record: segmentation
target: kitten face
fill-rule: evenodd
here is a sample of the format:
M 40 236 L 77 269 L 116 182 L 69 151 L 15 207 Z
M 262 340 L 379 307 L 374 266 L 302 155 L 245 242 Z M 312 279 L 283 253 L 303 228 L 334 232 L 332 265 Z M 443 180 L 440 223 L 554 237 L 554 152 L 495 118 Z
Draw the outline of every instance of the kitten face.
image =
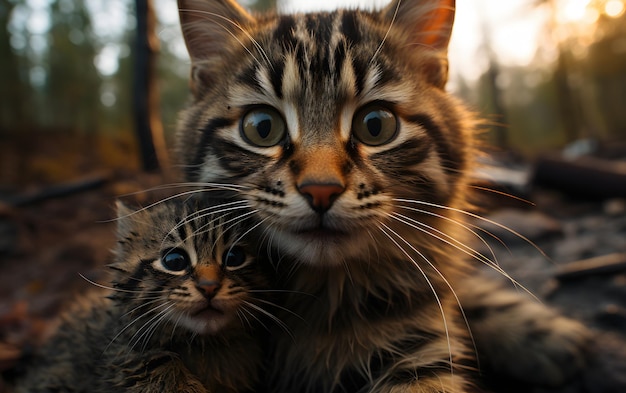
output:
M 445 52 L 453 16 L 451 1 L 396 1 L 380 12 L 342 11 L 312 14 L 252 17 L 232 2 L 179 1 L 183 30 L 193 63 L 194 104 L 184 113 L 179 129 L 178 148 L 190 181 L 241 185 L 236 197 L 246 199 L 262 221 L 269 241 L 305 262 L 338 264 L 347 258 L 362 258 L 372 255 L 390 232 L 407 232 L 411 226 L 401 221 L 431 221 L 435 215 L 416 212 L 438 205 L 453 205 L 468 161 L 469 127 L 465 113 L 443 90 L 446 78 Z
M 122 306 L 132 310 L 136 316 L 144 314 L 147 319 L 154 317 L 176 326 L 180 326 L 199 334 L 215 334 L 239 321 L 238 315 L 253 312 L 255 298 L 250 291 L 265 288 L 266 283 L 254 260 L 252 253 L 242 237 L 244 233 L 240 220 L 223 214 L 213 213 L 216 208 L 198 206 L 192 203 L 172 202 L 167 201 L 149 209 L 136 212 L 119 206 L 119 245 L 117 251 L 117 262 L 112 265 L 116 272 L 115 287 L 121 291 L 115 294 Z

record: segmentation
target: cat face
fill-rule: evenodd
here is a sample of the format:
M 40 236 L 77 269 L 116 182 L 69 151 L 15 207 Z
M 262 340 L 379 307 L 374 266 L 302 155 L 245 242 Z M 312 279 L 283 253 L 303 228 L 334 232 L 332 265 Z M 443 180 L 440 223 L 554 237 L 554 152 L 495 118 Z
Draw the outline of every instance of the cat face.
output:
M 192 75 L 193 104 L 184 113 L 179 127 L 178 150 L 189 180 L 220 188 L 215 183 L 237 186 L 236 197 L 246 200 L 260 218 L 268 241 L 305 262 L 337 265 L 348 258 L 363 258 L 376 253 L 376 246 L 415 231 L 413 219 L 425 224 L 451 211 L 432 211 L 444 206 L 458 206 L 469 154 L 469 118 L 457 102 L 443 90 L 447 72 L 445 52 L 453 18 L 454 1 L 395 1 L 380 12 L 342 11 L 327 13 L 252 17 L 232 1 L 180 1 L 179 5 L 183 31 L 193 64 Z
M 116 298 L 135 315 L 160 323 L 164 321 L 199 334 L 215 334 L 255 312 L 255 298 L 250 291 L 258 291 L 267 286 L 256 264 L 250 247 L 245 244 L 241 220 L 231 216 L 217 213 L 218 207 L 203 207 L 190 203 L 167 201 L 149 209 L 135 212 L 119 204 L 118 209 L 119 220 L 118 231 L 119 243 L 116 252 L 117 260 L 112 266 L 116 272 L 115 282 Z

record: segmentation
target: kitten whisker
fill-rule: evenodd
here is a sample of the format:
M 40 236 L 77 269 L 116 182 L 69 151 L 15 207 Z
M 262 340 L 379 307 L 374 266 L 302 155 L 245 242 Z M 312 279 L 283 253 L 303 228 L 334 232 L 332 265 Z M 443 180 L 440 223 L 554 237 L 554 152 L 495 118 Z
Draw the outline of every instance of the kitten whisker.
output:
M 96 282 L 91 280 L 83 275 L 82 273 L 78 273 L 79 276 L 90 284 L 103 289 L 111 290 L 116 292 L 133 293 L 144 293 L 148 294 L 153 293 L 156 295 L 162 293 L 159 291 L 150 291 L 128 290 L 124 289 L 113 287 L 115 286 L 107 286 Z
M 266 304 L 284 311 L 288 313 L 305 322 L 307 321 L 303 318 L 303 317 L 289 309 L 285 307 L 279 305 L 273 302 L 263 299 L 258 299 L 258 298 L 254 300 L 265 304 Z M 253 291 L 248 291 L 251 292 Z
M 172 302 L 168 302 L 170 303 L 165 303 L 154 308 L 148 312 L 142 315 L 142 317 L 146 316 L 155 312 L 156 309 L 165 306 L 162 310 L 155 314 L 149 319 L 140 327 L 137 330 L 129 340 L 129 342 L 131 345 L 129 352 L 133 350 L 134 348 L 139 342 L 151 329 L 155 320 L 159 321 L 158 320 L 168 313 L 167 312 L 176 305 Z
M 248 301 L 242 301 L 245 305 L 262 314 L 268 317 L 272 321 L 278 325 L 281 329 L 291 337 L 291 339 L 295 341 L 295 338 L 290 330 L 288 325 L 279 318 L 273 314 L 266 310 Z M 252 317 L 256 319 L 266 330 L 270 331 L 260 320 L 254 313 L 248 311 Z
M 109 344 L 104 348 L 103 353 L 109 348 L 111 344 L 133 325 L 137 322 L 143 318 L 144 318 L 147 313 L 143 313 L 141 314 L 131 321 L 123 328 L 110 340 Z M 167 303 L 163 303 L 154 308 L 153 310 L 155 310 L 159 308 L 167 306 Z

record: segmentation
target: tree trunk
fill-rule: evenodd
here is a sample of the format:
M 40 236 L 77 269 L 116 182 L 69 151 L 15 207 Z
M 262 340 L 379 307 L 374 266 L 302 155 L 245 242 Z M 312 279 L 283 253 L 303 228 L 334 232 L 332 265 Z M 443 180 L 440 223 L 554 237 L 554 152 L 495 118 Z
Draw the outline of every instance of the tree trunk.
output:
M 156 25 L 156 16 L 151 0 L 135 0 L 137 24 L 137 33 L 135 54 L 134 77 L 135 128 L 139 144 L 143 170 L 152 171 L 158 170 L 160 166 L 167 165 L 167 159 L 162 124 L 160 119 L 159 98 L 157 79 L 156 60 L 160 45 L 155 33 Z

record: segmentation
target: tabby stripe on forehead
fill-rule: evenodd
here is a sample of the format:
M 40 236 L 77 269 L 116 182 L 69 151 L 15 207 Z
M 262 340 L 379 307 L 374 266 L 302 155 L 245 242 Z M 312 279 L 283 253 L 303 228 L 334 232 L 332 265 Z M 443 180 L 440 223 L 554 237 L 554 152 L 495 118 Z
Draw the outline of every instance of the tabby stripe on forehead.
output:
M 321 81 L 320 75 L 327 76 L 331 76 L 330 57 L 330 46 L 333 29 L 333 18 L 331 14 L 325 13 L 317 15 L 308 15 L 306 22 L 306 28 L 313 41 L 314 42 L 319 44 L 317 50 L 318 53 L 312 56 L 310 63 L 310 73 L 315 76 L 316 76 L 315 81 Z
M 352 66 L 354 70 L 354 74 L 356 79 L 355 84 L 355 92 L 357 96 L 362 94 L 365 88 L 365 81 L 366 75 L 368 71 L 369 65 L 354 56 L 351 57 L 352 62 Z
M 206 157 L 209 149 L 214 138 L 215 131 L 224 128 L 231 126 L 234 122 L 234 120 L 223 118 L 214 118 L 201 130 L 202 134 L 199 143 L 198 149 L 190 167 L 186 168 L 187 176 L 192 179 L 198 179 L 198 171 L 205 163 Z
M 263 90 L 261 84 L 257 77 L 258 68 L 258 64 L 256 63 L 245 69 L 238 75 L 237 80 L 241 83 L 253 88 L 261 93 Z
M 183 221 L 181 220 L 176 220 L 177 223 L 179 223 L 176 227 L 178 233 L 179 239 L 179 240 L 184 241 L 188 238 L 187 231 L 186 225 L 182 224 Z
M 356 12 L 352 11 L 345 11 L 342 16 L 341 21 L 340 32 L 346 39 L 349 45 L 350 46 L 362 40 L 362 36 L 360 32 L 360 28 L 358 24 L 356 16 Z
M 460 154 L 454 151 L 453 147 L 449 144 L 441 130 L 428 115 L 414 115 L 407 117 L 408 121 L 424 128 L 428 136 L 432 139 L 436 146 L 436 149 L 442 163 L 444 171 L 448 174 L 453 174 L 458 173 L 461 163 L 455 158 L 460 158 Z

